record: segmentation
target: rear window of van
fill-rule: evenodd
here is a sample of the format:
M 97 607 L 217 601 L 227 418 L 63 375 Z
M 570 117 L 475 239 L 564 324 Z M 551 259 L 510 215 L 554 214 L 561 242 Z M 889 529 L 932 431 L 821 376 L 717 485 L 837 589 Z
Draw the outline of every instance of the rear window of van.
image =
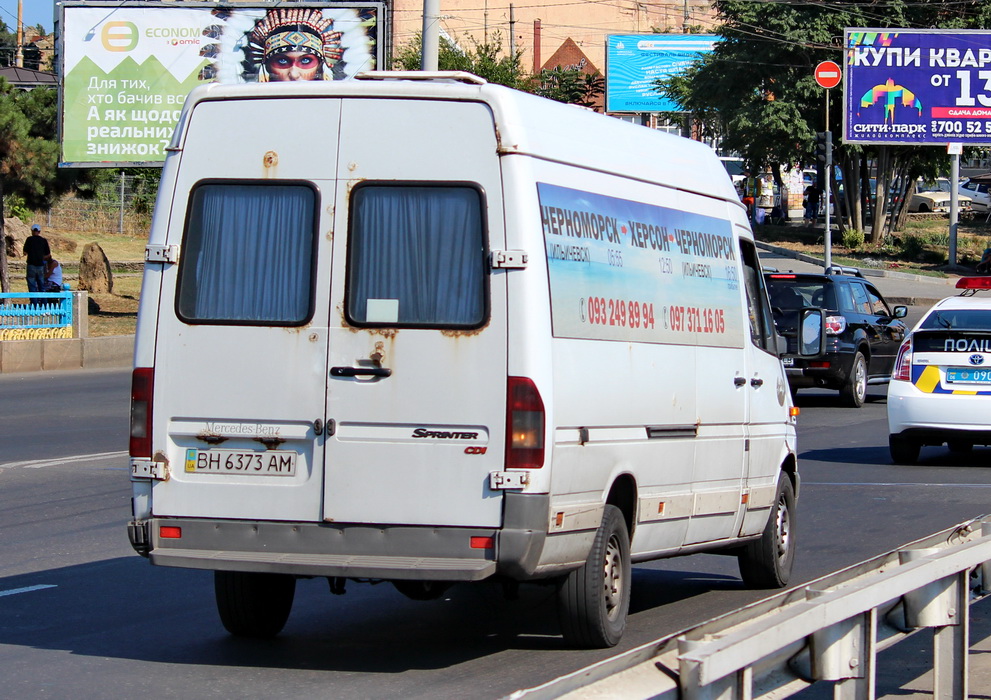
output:
M 177 316 L 188 323 L 295 326 L 307 323 L 312 315 L 312 292 L 314 268 L 316 193 L 309 185 L 238 183 L 199 184 L 192 192 L 181 254 L 176 305 Z
M 486 288 L 487 262 L 482 196 L 478 188 L 468 185 L 366 185 L 354 189 L 351 199 L 346 310 L 348 323 L 358 326 L 385 326 L 443 328 L 478 328 L 485 322 L 488 313 Z

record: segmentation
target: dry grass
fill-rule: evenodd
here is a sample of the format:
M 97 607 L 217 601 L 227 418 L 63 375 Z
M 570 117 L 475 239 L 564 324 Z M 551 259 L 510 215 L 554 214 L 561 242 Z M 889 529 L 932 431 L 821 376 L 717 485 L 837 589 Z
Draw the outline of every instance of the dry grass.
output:
M 140 273 L 118 272 L 114 274 L 114 289 L 112 294 L 90 294 L 89 336 L 129 335 L 135 333 L 138 304 L 142 277 Z M 77 234 L 60 233 L 59 235 L 76 243 L 75 252 L 53 246 L 53 255 L 62 262 L 64 279 L 73 290 L 78 290 L 78 266 L 83 247 L 90 242 L 98 243 L 111 262 L 143 260 L 146 239 L 119 235 Z M 19 270 L 10 270 L 11 289 L 15 292 L 27 292 L 24 273 Z

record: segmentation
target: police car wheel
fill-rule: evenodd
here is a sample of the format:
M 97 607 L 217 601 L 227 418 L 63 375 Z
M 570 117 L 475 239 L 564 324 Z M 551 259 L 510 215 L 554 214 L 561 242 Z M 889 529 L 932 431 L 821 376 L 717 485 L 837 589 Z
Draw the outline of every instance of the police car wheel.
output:
M 910 465 L 917 463 L 921 448 L 921 444 L 917 441 L 895 435 L 889 435 L 889 450 L 892 460 L 895 464 Z
M 226 571 L 214 571 L 215 593 L 218 611 L 225 629 L 234 636 L 257 638 L 272 638 L 282 630 L 289 616 L 294 598 L 296 579 L 292 576 L 280 574 Z

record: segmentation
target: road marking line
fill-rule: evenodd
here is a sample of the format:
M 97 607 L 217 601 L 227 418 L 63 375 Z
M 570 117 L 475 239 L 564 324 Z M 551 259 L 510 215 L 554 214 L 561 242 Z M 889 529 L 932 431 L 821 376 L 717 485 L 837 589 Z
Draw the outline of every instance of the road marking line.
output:
M 913 482 L 909 483 L 863 482 L 809 482 L 802 480 L 800 485 L 819 486 L 868 486 L 891 487 L 906 486 L 929 487 L 954 487 L 977 488 L 991 488 L 991 484 L 985 483 L 981 484 L 957 483 L 923 483 Z
M 110 452 L 54 458 L 39 460 L 32 460 L 0 464 L 0 470 L 11 468 L 30 468 L 34 469 L 55 466 L 70 463 L 93 461 L 128 456 L 128 451 L 117 451 Z
M 41 584 L 22 588 L 0 591 L 0 597 L 13 595 L 57 587 L 57 585 L 51 584 Z

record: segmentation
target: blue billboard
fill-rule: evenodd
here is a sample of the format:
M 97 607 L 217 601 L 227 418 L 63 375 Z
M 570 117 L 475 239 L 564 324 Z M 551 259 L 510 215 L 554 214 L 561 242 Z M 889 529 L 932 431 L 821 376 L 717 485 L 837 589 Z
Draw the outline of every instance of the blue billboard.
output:
M 967 145 L 991 145 L 991 31 L 975 30 L 847 29 L 845 33 L 844 98 L 844 140 L 848 142 L 878 144 L 933 145 L 960 143 Z
M 650 34 L 646 35 L 612 35 L 607 37 L 606 62 L 606 112 L 662 112 L 681 111 L 677 105 L 656 88 L 655 82 L 681 72 L 704 54 L 712 50 L 719 37 L 712 35 L 681 35 Z

